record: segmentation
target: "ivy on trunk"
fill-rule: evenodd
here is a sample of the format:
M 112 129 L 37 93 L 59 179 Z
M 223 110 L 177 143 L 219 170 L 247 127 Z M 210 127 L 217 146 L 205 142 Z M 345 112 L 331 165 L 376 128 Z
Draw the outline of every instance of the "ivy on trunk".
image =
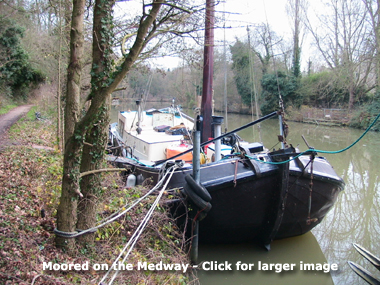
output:
M 87 176 L 79 180 L 79 173 L 98 168 L 103 161 L 109 121 L 109 111 L 107 101 L 111 94 L 132 67 L 141 52 L 151 38 L 156 28 L 153 24 L 164 1 L 154 0 L 148 13 L 142 16 L 135 41 L 129 52 L 125 57 L 121 65 L 115 68 L 112 65 L 110 41 L 112 34 L 112 12 L 115 1 L 96 0 L 94 5 L 93 32 L 93 62 L 91 76 L 92 88 L 88 100 L 90 105 L 84 116 L 79 120 L 76 105 L 79 94 L 75 79 L 67 84 L 73 84 L 71 96 L 72 104 L 67 104 L 65 115 L 66 123 L 70 122 L 71 129 L 65 131 L 66 141 L 64 159 L 64 171 L 60 203 L 57 214 L 57 230 L 67 232 L 74 232 L 77 228 L 86 229 L 95 225 L 96 201 L 101 194 L 99 174 Z M 79 69 L 68 70 L 68 79 L 74 75 L 80 75 L 80 65 L 82 54 L 79 48 L 84 36 L 80 32 L 83 27 L 84 0 L 74 1 L 71 44 L 71 64 Z M 69 250 L 73 250 L 75 244 L 73 240 L 56 236 L 56 244 Z M 80 239 L 85 242 L 93 242 L 91 235 Z

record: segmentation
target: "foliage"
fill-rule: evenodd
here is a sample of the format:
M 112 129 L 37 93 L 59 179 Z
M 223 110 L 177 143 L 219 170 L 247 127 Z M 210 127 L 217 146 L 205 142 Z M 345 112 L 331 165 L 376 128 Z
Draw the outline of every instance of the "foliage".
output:
M 348 101 L 348 93 L 345 84 L 340 80 L 342 79 L 338 77 L 331 71 L 325 71 L 316 73 L 306 76 L 302 78 L 299 91 L 304 95 L 305 104 L 312 106 L 327 108 L 331 108 L 339 106 L 344 106 Z
M 16 105 L 12 104 L 13 105 L 8 105 L 2 106 L 2 104 L 0 104 L 0 115 L 8 113 L 10 110 L 16 107 Z
M 24 29 L 12 21 L 1 19 L 0 24 L 0 84 L 10 86 L 12 89 L 14 97 L 26 97 L 28 91 L 39 83 L 44 82 L 44 75 L 39 71 L 32 67 L 31 62 L 30 64 L 28 54 L 21 45 L 21 39 L 24 35 Z
M 298 78 L 301 77 L 301 65 L 300 61 L 301 49 L 299 47 L 295 47 L 293 57 L 292 72 L 294 76 L 294 77 Z
M 31 144 L 41 144 L 45 146 L 53 147 L 54 137 L 52 125 L 45 122 L 28 119 L 34 115 L 34 110 L 31 110 L 25 119 L 16 124 L 10 130 L 9 139 L 16 141 L 19 145 L 9 147 L 3 150 L 0 156 L 0 218 L 1 222 L 0 247 L 1 262 L 0 267 L 0 275 L 4 283 L 14 281 L 21 285 L 25 280 L 31 282 L 32 278 L 42 272 L 42 260 L 60 258 L 65 259 L 60 252 L 54 252 L 52 231 L 54 227 L 54 215 L 58 201 L 62 171 L 61 154 L 55 151 L 31 148 Z M 42 208 L 46 216 L 43 220 L 40 215 Z M 48 280 L 55 280 L 54 276 Z
M 253 96 L 252 84 L 251 80 L 250 67 L 249 52 L 250 52 L 249 48 L 247 44 L 237 40 L 233 46 L 230 46 L 230 51 L 231 49 L 233 63 L 232 68 L 234 71 L 234 76 L 235 82 L 238 92 L 241 97 L 244 104 L 249 105 L 251 104 L 251 100 Z
M 183 238 L 173 220 L 168 216 L 167 211 L 164 207 L 158 206 L 153 215 L 147 227 L 139 239 L 133 252 L 127 262 L 135 264 L 139 261 L 141 262 L 146 261 L 150 263 L 162 262 L 167 263 L 177 263 L 179 262 L 188 263 L 187 257 L 181 247 L 184 243 Z M 144 200 L 133 208 L 127 214 L 111 224 L 98 230 L 96 234 L 97 243 L 114 249 L 112 252 L 106 252 L 103 258 L 111 260 L 115 259 L 115 253 L 119 253 L 132 235 L 149 209 L 157 196 L 149 196 Z M 97 218 L 100 220 L 121 209 L 125 209 L 127 203 L 129 205 L 134 201 L 144 195 L 148 189 L 143 187 L 136 187 L 129 189 L 121 188 L 122 183 L 121 178 L 114 174 L 106 174 L 107 186 L 107 194 L 99 205 L 100 214 Z M 119 277 L 123 279 L 127 276 L 128 280 L 133 284 L 137 284 L 143 280 L 153 282 L 153 284 L 161 284 L 170 277 L 174 284 L 181 284 L 180 280 L 188 280 L 187 276 L 180 274 L 173 274 L 169 272 L 166 274 L 157 274 L 154 272 L 135 271 Z M 166 193 L 163 199 L 168 199 L 172 198 L 172 194 Z
M 279 71 L 277 72 L 264 75 L 261 82 L 263 90 L 261 94 L 262 104 L 260 108 L 262 113 L 265 114 L 275 111 L 279 109 L 279 94 L 282 97 L 285 108 L 292 106 L 299 108 L 302 103 L 302 98 L 297 91 L 298 86 L 298 82 L 296 78 L 291 75 L 287 75 L 284 73 Z
M 360 109 L 354 113 L 354 117 L 351 119 L 350 126 L 355 128 L 364 129 L 368 128 L 369 126 L 380 112 L 380 91 L 377 91 L 373 97 L 372 102 L 369 103 L 365 105 Z M 374 125 L 371 130 L 376 131 L 380 131 L 380 121 L 378 120 Z
M 47 115 L 47 121 L 36 121 L 33 117 L 37 108 L 33 108 L 26 117 L 11 128 L 8 138 L 18 144 L 5 148 L 0 154 L 0 278 L 4 284 L 31 284 L 34 278 L 35 284 L 94 284 L 102 278 L 104 273 L 92 270 L 84 271 L 51 271 L 42 269 L 43 262 L 64 263 L 83 263 L 88 261 L 90 265 L 97 264 L 110 264 L 119 253 L 120 249 L 139 223 L 142 217 L 155 197 L 151 197 L 142 203 L 131 213 L 99 231 L 100 238 L 93 247 L 84 247 L 77 251 L 74 257 L 55 247 L 53 229 L 61 188 L 62 170 L 62 155 L 59 151 L 34 148 L 30 145 L 37 144 L 53 148 L 55 141 L 55 124 L 48 123 L 52 118 Z M 173 222 L 168 216 L 165 209 L 161 206 L 155 212 L 145 234 L 138 242 L 136 248 L 128 262 L 145 261 L 153 262 L 157 261 L 189 263 L 185 254 L 179 247 L 182 243 L 182 238 Z M 106 194 L 99 201 L 99 220 L 116 211 L 125 204 L 135 200 L 145 192 L 145 188 L 123 189 L 124 180 L 116 173 L 103 176 L 102 186 Z M 188 276 L 183 273 L 143 271 L 132 270 L 120 273 L 121 283 L 127 279 L 132 284 L 187 284 Z M 42 209 L 46 217 L 41 217 Z M 170 199 L 170 195 L 165 195 L 166 199 Z

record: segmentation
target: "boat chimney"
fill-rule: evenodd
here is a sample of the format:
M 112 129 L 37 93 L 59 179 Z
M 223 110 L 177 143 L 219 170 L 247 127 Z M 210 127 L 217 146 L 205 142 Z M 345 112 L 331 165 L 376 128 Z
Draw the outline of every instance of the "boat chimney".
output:
M 200 151 L 201 137 L 201 132 L 203 121 L 203 120 L 202 116 L 198 115 L 196 119 L 195 126 L 194 138 L 193 143 L 193 177 L 196 182 L 200 182 L 200 157 L 201 149 Z
M 212 122 L 214 126 L 214 138 L 221 136 L 221 126 L 223 122 L 223 117 L 221 116 L 212 116 Z M 221 140 L 219 139 L 215 141 L 215 161 L 217 161 L 221 160 Z
M 141 100 L 139 99 L 137 100 L 136 101 L 137 108 L 138 110 L 137 109 L 138 115 L 138 120 L 136 126 L 137 124 L 136 132 L 137 130 L 137 134 L 141 134 L 142 129 L 141 129 L 140 125 L 141 121 Z

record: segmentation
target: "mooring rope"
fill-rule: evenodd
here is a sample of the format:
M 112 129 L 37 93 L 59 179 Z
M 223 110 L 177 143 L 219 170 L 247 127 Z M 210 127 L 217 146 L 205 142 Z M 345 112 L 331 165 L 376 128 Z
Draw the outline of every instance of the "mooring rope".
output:
M 119 273 L 119 269 L 115 267 L 118 263 L 123 264 L 127 259 L 129 255 L 133 249 L 140 236 L 144 230 L 153 213 L 159 202 L 172 176 L 176 168 L 180 166 L 174 165 L 168 169 L 167 173 L 171 172 L 165 184 L 161 190 L 160 190 L 159 194 L 149 210 L 144 218 L 132 236 L 122 250 L 109 269 L 105 275 L 98 284 L 101 285 L 106 284 L 102 282 L 105 281 L 112 270 L 115 271 L 108 284 L 111 285 Z M 123 255 L 128 248 L 127 253 L 121 261 L 120 260 Z
M 165 179 L 169 174 L 171 168 L 169 168 L 164 175 L 151 190 L 146 193 L 145 195 L 138 199 L 130 206 L 124 210 L 121 210 L 128 206 L 128 204 L 126 204 L 120 209 L 118 211 L 98 222 L 100 224 L 98 225 L 93 227 L 85 230 L 78 230 L 74 232 L 69 232 L 61 231 L 56 228 L 54 229 L 54 233 L 58 236 L 66 238 L 75 238 L 88 233 L 92 233 L 96 231 L 98 229 L 105 226 L 110 223 L 116 220 L 127 213 L 130 210 L 155 191 L 162 185 Z M 172 168 L 176 166 L 175 164 Z

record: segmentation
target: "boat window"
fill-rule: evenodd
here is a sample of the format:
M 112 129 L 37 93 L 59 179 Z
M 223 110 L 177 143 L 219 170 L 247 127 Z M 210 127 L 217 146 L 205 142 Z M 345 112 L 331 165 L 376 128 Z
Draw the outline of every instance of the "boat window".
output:
M 124 126 L 124 122 L 120 120 L 119 121 L 119 132 L 120 136 L 123 136 Z

